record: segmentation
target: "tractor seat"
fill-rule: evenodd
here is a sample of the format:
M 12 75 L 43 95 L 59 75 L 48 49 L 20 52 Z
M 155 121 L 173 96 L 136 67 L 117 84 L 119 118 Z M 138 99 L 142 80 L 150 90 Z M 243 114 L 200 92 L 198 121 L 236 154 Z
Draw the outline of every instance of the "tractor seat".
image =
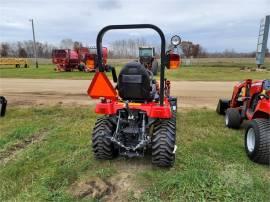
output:
M 153 96 L 151 92 L 152 88 L 151 86 L 152 82 L 152 81 L 147 71 L 144 66 L 137 62 L 133 61 L 128 63 L 124 66 L 120 72 L 118 80 L 118 86 L 119 96 L 124 100 L 128 100 L 132 101 L 141 102 L 149 101 L 153 100 Z

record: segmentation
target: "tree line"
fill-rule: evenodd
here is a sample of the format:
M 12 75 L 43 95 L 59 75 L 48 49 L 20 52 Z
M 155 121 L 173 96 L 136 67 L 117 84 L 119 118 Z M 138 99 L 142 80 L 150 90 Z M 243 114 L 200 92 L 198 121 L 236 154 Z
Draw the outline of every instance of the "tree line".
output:
M 0 46 L 0 56 L 3 57 L 12 57 L 29 58 L 33 58 L 34 56 L 34 46 L 33 41 L 28 40 L 30 41 L 16 42 L 11 43 L 7 42 L 2 42 Z M 51 44 L 39 42 L 36 42 L 36 48 L 38 57 L 43 58 L 50 58 L 51 56 L 52 50 L 57 47 Z
M 134 39 L 123 39 L 114 41 L 109 44 L 108 53 L 108 58 L 133 58 L 137 57 L 139 47 L 146 46 L 155 47 L 156 53 L 158 57 L 160 53 L 160 46 L 156 44 L 149 44 L 145 38 L 136 38 Z M 190 41 L 182 41 L 181 46 L 179 53 L 181 53 L 183 57 L 189 58 L 216 57 L 226 57 L 230 58 L 235 57 L 255 57 L 256 53 L 255 51 L 247 53 L 239 53 L 233 50 L 225 50 L 222 52 L 209 53 L 199 44 L 194 43 Z M 14 42 L 13 43 L 7 42 L 0 42 L 0 57 L 9 57 L 34 58 L 34 47 L 33 41 L 29 40 L 30 41 Z M 51 54 L 53 49 L 78 49 L 83 47 L 83 43 L 69 39 L 64 39 L 57 45 L 50 44 L 46 42 L 37 42 L 36 44 L 37 54 L 39 58 L 51 58 Z M 267 48 L 267 55 L 265 56 L 269 56 L 269 52 Z

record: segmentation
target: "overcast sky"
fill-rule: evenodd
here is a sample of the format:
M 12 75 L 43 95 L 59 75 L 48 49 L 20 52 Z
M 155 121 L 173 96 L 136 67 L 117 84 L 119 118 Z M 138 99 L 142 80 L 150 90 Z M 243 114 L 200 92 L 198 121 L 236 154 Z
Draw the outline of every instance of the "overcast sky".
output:
M 270 15 L 270 0 L 163 0 L 56 0 L 0 0 L 0 42 L 7 41 L 32 40 L 31 24 L 28 19 L 33 18 L 35 23 L 36 37 L 38 41 L 53 43 L 57 44 L 64 38 L 70 38 L 74 40 L 82 41 L 86 45 L 93 45 L 98 31 L 103 27 L 110 24 L 150 23 L 159 26 L 167 36 L 177 34 L 181 36 L 183 40 L 190 40 L 200 44 L 209 51 L 221 51 L 225 49 L 231 49 L 244 52 L 256 50 L 257 37 L 259 29 L 260 19 L 266 15 Z M 153 32 L 133 31 L 122 32 L 115 31 L 107 33 L 105 40 L 105 44 L 113 40 L 122 38 L 146 36 L 147 40 L 152 38 L 152 34 L 157 35 Z

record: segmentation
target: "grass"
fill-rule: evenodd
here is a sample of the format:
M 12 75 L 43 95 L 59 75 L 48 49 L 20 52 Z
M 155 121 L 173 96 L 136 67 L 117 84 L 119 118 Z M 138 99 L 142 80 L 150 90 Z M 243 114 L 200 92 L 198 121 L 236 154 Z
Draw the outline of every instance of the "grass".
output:
M 240 67 L 246 66 L 253 67 L 256 65 L 247 62 L 247 63 L 231 61 L 228 60 L 228 62 L 214 62 L 196 63 L 190 66 L 183 65 L 180 69 L 174 70 L 166 70 L 166 77 L 172 80 L 204 81 L 234 81 L 243 80 L 248 78 L 253 79 L 264 79 L 270 77 L 270 71 L 264 72 L 250 71 L 252 72 L 244 71 L 240 71 Z M 47 64 L 43 64 L 37 69 L 32 66 L 31 68 L 23 68 L 17 69 L 13 67 L 0 68 L 0 78 L 16 78 L 53 79 L 86 79 L 88 80 L 92 78 L 94 74 L 75 71 L 76 72 L 54 72 L 54 65 Z M 124 63 L 122 61 L 119 63 L 114 62 L 112 63 L 116 68 L 119 74 L 120 70 Z M 269 70 L 269 64 L 267 63 L 266 65 Z M 107 74 L 111 77 L 110 73 Z
M 123 165 L 133 166 L 137 159 L 127 160 L 97 161 L 93 159 L 90 140 L 90 131 L 97 117 L 90 108 L 80 107 L 67 108 L 69 107 L 54 106 L 56 107 L 9 108 L 6 117 L 0 120 L 0 153 L 7 150 L 9 146 L 15 144 L 23 139 L 45 131 L 46 135 L 42 141 L 29 145 L 23 149 L 12 159 L 4 165 L 0 165 L 0 201 L 79 201 L 70 195 L 67 191 L 74 182 L 93 177 L 98 177 L 107 179 L 118 174 L 118 168 Z M 200 109 L 182 112 L 178 114 L 178 120 L 177 143 L 178 147 L 175 166 L 170 169 L 153 168 L 147 165 L 152 163 L 146 159 L 144 169 L 135 169 L 136 182 L 143 190 L 138 201 L 269 201 L 270 182 L 269 167 L 253 163 L 247 159 L 243 147 L 243 130 L 231 130 L 224 127 L 223 117 L 219 116 L 213 111 Z M 128 200 L 135 200 L 130 192 Z
M 168 78 L 171 80 L 175 80 L 198 81 L 236 81 L 243 80 L 248 78 L 253 79 L 262 79 L 269 78 L 270 76 L 270 71 L 264 72 L 254 72 L 240 71 L 240 67 L 236 67 L 212 66 L 184 66 L 184 67 L 178 70 L 168 70 L 166 76 Z

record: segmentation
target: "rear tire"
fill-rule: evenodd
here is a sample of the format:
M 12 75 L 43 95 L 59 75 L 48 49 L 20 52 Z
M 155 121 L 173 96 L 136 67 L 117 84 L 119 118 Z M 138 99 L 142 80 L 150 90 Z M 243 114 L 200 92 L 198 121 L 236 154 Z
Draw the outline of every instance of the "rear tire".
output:
M 174 117 L 170 120 L 164 120 L 155 126 L 152 139 L 152 164 L 161 167 L 169 167 L 173 166 L 175 159 L 175 153 L 174 153 L 176 138 L 176 124 L 175 117 Z
M 155 59 L 152 63 L 152 69 L 153 75 L 157 75 L 158 71 L 158 63 Z
M 232 128 L 237 129 L 240 127 L 242 121 L 241 118 L 240 114 L 238 109 L 234 108 L 229 108 L 226 110 L 225 119 L 225 124 L 228 128 Z
M 264 119 L 253 119 L 255 120 L 250 121 L 245 132 L 245 150 L 248 157 L 253 161 L 261 164 L 265 164 L 270 165 L 270 120 Z
M 218 104 L 216 110 L 217 113 L 221 115 L 225 115 L 225 113 L 227 109 L 229 106 L 229 104 L 230 100 L 227 100 L 219 99 Z
M 93 130 L 92 137 L 92 146 L 94 155 L 96 159 L 110 159 L 114 158 L 116 153 L 114 147 L 113 143 L 111 142 L 110 137 L 112 137 L 115 128 L 114 126 L 107 117 L 104 117 L 100 118 L 96 121 L 95 126 Z

